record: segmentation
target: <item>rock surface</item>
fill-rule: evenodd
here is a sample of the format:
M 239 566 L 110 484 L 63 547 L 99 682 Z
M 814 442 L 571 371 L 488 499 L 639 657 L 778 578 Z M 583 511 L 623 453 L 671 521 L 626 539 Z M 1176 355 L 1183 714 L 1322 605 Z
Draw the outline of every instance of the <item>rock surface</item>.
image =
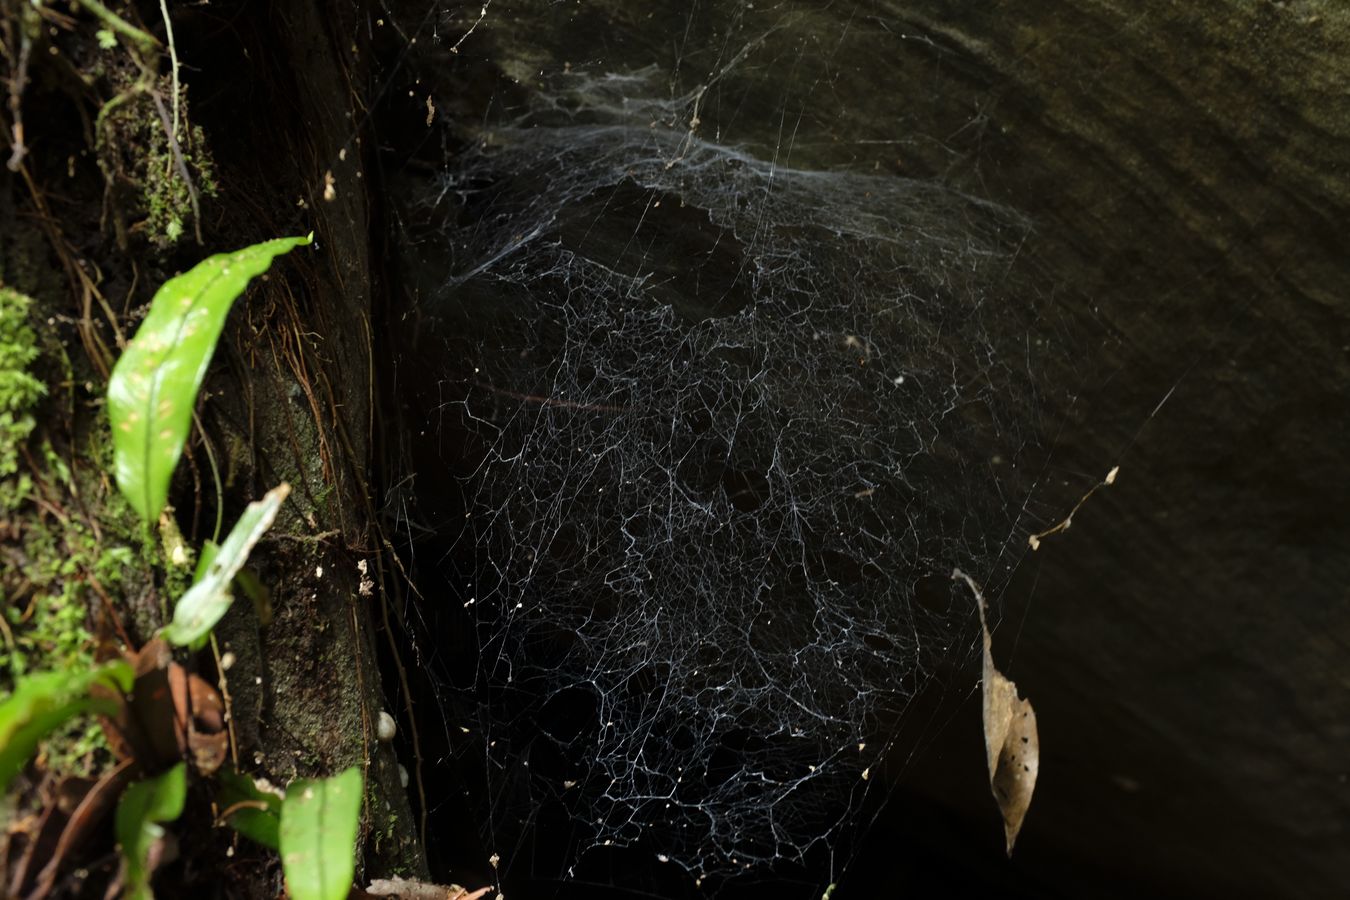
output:
M 922 133 L 963 107 L 981 118 L 979 147 L 961 156 L 958 179 L 1028 213 L 1036 220 L 1035 263 L 1073 323 L 1068 332 L 1094 357 L 1073 408 L 1058 410 L 1063 423 L 1038 509 L 1047 527 L 1069 510 L 1088 481 L 1121 464 L 1120 480 L 1085 506 L 1070 529 L 1027 558 L 1004 618 L 1019 637 L 1010 672 L 1038 706 L 1043 744 L 1042 776 L 1019 850 L 1042 878 L 1074 895 L 1326 897 L 1345 890 L 1350 863 L 1350 673 L 1344 660 L 1350 637 L 1350 522 L 1344 457 L 1350 352 L 1350 278 L 1343 227 L 1350 201 L 1350 93 L 1346 93 L 1350 11 L 1336 3 L 994 3 L 975 13 L 965 4 L 922 2 L 884 10 L 927 41 L 891 75 L 913 95 L 943 72 L 943 88 L 914 124 Z M 1052 874 L 1065 858 L 1088 867 L 1074 882 Z

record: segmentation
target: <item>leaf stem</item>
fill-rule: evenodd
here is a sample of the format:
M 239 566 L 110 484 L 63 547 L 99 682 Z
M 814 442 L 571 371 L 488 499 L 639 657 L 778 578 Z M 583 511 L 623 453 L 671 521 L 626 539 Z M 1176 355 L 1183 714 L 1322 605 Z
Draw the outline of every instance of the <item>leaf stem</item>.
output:
M 160 0 L 160 10 L 165 27 L 171 64 L 172 91 L 173 95 L 171 140 L 176 141 L 179 130 L 179 62 L 177 56 L 173 30 L 166 0 Z
M 147 49 L 152 49 L 161 46 L 159 41 L 148 33 L 132 25 L 97 0 L 78 0 L 76 1 L 96 16 L 111 30 L 122 35 Z

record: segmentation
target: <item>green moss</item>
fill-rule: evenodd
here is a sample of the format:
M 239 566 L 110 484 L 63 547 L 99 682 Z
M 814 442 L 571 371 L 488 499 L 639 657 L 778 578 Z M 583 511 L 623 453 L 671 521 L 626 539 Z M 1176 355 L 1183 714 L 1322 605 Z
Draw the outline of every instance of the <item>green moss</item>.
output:
M 20 565 L 0 583 L 4 603 L 3 614 L 9 627 L 7 643 L 0 650 L 0 671 L 12 678 L 37 669 L 65 669 L 93 664 L 93 639 L 88 627 L 91 588 L 113 597 L 137 566 L 137 555 L 128 543 L 110 543 L 110 533 L 97 534 L 92 524 L 76 516 L 39 515 L 36 510 L 25 510 L 26 516 L 18 526 L 20 540 L 2 545 L 6 556 Z
M 39 354 L 34 333 L 29 324 L 30 298 L 11 289 L 0 286 L 0 479 L 8 480 L 17 473 L 19 452 L 28 439 L 35 425 L 32 410 L 46 392 L 46 387 L 28 370 Z M 27 492 L 18 485 L 11 485 L 0 491 L 0 502 L 17 502 L 16 498 Z
M 162 246 L 172 245 L 181 237 L 193 214 L 190 191 L 187 184 L 178 172 L 177 165 L 162 124 L 157 123 L 157 136 L 146 151 L 145 177 L 141 180 L 141 201 L 147 213 L 146 228 L 152 242 Z M 217 192 L 212 160 L 205 150 L 206 145 L 202 128 L 188 125 L 180 136 L 180 151 L 201 197 L 214 197 Z
M 45 401 L 45 407 L 69 410 L 74 417 L 58 420 L 35 414 L 48 389 L 33 372 L 63 372 L 59 348 L 41 349 L 29 321 L 34 302 L 24 295 L 0 286 L 0 694 L 9 692 L 18 678 L 35 671 L 84 669 L 94 665 L 97 636 L 118 637 L 110 613 L 135 637 L 142 639 L 163 620 L 151 598 L 162 594 L 170 566 L 160 543 L 111 484 L 111 438 L 102 407 L 67 405 L 67 394 Z M 92 774 L 109 758 L 102 732 L 95 721 L 82 717 L 43 741 L 39 764 L 53 772 Z M 74 384 L 66 359 L 64 383 L 58 375 L 53 384 Z
M 77 670 L 94 666 L 94 641 L 88 627 L 88 570 L 97 570 L 109 576 L 114 585 L 120 578 L 118 562 L 122 548 L 102 549 L 89 526 L 71 517 L 62 523 L 57 517 L 32 515 L 23 523 L 20 542 L 4 545 L 5 554 L 21 561 L 20 577 L 0 580 L 3 591 L 6 643 L 0 650 L 0 682 L 10 682 L 34 670 Z M 51 770 L 88 774 L 106 744 L 97 724 L 78 719 L 43 742 L 45 765 Z
M 103 474 L 80 462 L 73 471 L 47 443 L 39 457 L 46 464 L 5 483 L 24 485 L 7 521 L 9 537 L 0 542 L 0 555 L 7 568 L 0 576 L 0 613 L 4 618 L 4 643 L 0 647 L 0 690 L 10 690 L 17 679 L 34 671 L 84 669 L 95 665 L 95 622 L 106 619 L 109 606 L 132 631 L 145 631 L 130 599 L 146 595 L 154 580 L 153 569 L 165 567 L 157 545 L 116 490 L 107 486 Z M 41 764 L 50 771 L 88 775 L 96 772 L 108 757 L 103 733 L 95 721 L 80 718 L 43 741 Z M 100 628 L 99 632 L 114 636 L 114 628 Z
M 193 189 L 198 203 L 217 194 L 215 168 L 201 128 L 190 123 L 186 87 L 180 87 L 178 98 L 179 125 L 175 142 L 169 139 L 170 121 L 165 121 L 173 101 L 167 77 L 149 83 L 144 76 L 123 74 L 121 78 L 132 78 L 113 99 L 104 104 L 97 117 L 95 129 L 99 164 L 115 198 L 114 209 L 119 245 L 126 246 L 129 232 L 141 233 L 162 250 L 178 242 L 195 215 Z M 185 169 L 193 187 L 182 177 Z

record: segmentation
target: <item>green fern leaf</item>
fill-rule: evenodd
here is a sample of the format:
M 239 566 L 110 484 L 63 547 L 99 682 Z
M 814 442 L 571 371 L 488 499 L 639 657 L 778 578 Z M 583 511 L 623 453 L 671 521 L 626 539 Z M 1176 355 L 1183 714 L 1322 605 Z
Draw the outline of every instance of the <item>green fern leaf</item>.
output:
M 274 258 L 311 241 L 313 236 L 274 239 L 235 252 L 215 255 L 164 284 L 153 298 L 148 315 L 113 370 L 108 387 L 108 404 L 114 442 L 115 476 L 120 489 L 144 520 L 154 523 L 166 504 L 170 480 L 187 438 L 198 392 L 231 306 L 253 278 L 267 271 Z
M 172 620 L 162 631 L 163 637 L 173 645 L 193 647 L 204 640 L 232 603 L 231 583 L 245 563 L 254 546 L 275 520 L 279 509 L 290 490 L 289 484 L 283 483 L 267 493 L 262 499 L 249 504 L 223 543 L 213 551 L 204 552 L 197 580 L 176 604 Z
M 326 780 L 299 780 L 288 786 L 280 817 L 279 838 L 283 869 L 288 890 L 294 900 L 342 900 L 348 896 L 354 872 L 354 857 L 362 804 L 363 782 L 360 768 L 354 766 Z

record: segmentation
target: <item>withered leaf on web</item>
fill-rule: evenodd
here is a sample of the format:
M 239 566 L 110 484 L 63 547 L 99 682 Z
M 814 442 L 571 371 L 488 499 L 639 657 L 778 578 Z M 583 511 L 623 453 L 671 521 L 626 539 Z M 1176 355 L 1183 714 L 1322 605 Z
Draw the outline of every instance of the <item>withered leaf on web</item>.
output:
M 1010 856 L 1033 795 L 1039 767 L 1039 744 L 1035 713 L 1029 700 L 1019 697 L 1015 683 L 1004 676 L 994 665 L 991 651 L 992 641 L 986 618 L 985 600 L 979 588 L 969 576 L 956 568 L 952 578 L 964 580 L 976 598 L 982 628 L 983 652 L 982 696 L 983 702 L 983 721 L 990 785 L 1003 817 L 1007 852 Z

